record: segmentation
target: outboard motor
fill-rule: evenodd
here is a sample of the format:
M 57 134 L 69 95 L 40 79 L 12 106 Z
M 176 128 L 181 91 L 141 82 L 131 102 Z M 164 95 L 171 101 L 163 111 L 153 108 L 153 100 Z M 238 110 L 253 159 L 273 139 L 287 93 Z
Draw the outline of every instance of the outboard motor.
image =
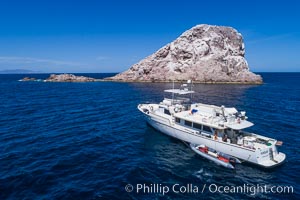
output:
M 235 159 L 230 157 L 229 160 L 229 162 L 233 165 L 231 166 L 235 167 L 236 163 Z

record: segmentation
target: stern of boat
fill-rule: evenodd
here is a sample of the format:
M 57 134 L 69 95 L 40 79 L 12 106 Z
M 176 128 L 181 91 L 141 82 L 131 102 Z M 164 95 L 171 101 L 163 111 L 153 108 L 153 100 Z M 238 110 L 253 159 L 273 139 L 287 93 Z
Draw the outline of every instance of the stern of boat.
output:
M 277 166 L 282 164 L 285 160 L 286 159 L 286 155 L 285 154 L 280 152 L 281 153 L 278 153 L 275 157 L 274 155 L 273 159 L 263 161 L 259 163 L 259 165 L 265 168 L 273 168 Z
M 277 142 L 276 140 L 269 140 L 272 142 L 268 143 L 271 145 L 266 148 L 259 150 L 255 151 L 257 152 L 258 164 L 265 168 L 272 168 L 282 164 L 285 160 L 286 159 L 286 155 L 284 153 L 280 152 L 278 152 L 278 150 L 276 146 Z

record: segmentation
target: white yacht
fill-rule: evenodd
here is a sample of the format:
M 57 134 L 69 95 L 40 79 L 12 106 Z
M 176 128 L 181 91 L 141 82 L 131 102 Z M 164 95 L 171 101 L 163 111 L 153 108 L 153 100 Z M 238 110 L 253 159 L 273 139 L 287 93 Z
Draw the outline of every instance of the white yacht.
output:
M 192 103 L 191 99 L 193 94 L 191 80 L 187 83 L 182 85 L 180 89 L 171 89 L 163 91 L 171 97 L 165 97 L 161 103 L 139 104 L 138 108 L 145 116 L 148 123 L 157 130 L 168 135 L 189 143 L 193 145 L 203 145 L 216 151 L 222 153 L 229 155 L 236 160 L 249 162 L 267 168 L 274 167 L 282 163 L 287 156 L 283 153 L 277 151 L 277 146 L 283 145 L 281 141 L 245 131 L 243 130 L 254 125 L 247 120 L 246 111 L 239 112 L 233 107 L 229 108 L 222 106 L 218 106 L 199 103 Z

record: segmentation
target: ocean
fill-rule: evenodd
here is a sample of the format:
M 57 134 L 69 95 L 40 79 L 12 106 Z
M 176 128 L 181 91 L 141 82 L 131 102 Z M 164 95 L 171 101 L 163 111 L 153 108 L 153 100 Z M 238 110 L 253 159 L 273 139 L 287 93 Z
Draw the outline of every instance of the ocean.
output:
M 300 131 L 299 127 L 300 117 L 300 73 L 260 73 L 265 81 L 263 85 L 194 84 L 194 89 L 197 93 L 193 99 L 198 102 L 235 107 L 239 110 L 246 110 L 249 120 L 256 124 L 248 130 L 283 141 L 283 145 L 279 150 L 287 155 L 286 163 L 268 171 L 248 164 L 237 165 L 235 170 L 223 168 L 197 155 L 181 141 L 167 136 L 155 130 L 147 125 L 137 107 L 138 103 L 159 102 L 163 99 L 163 90 L 173 87 L 171 83 L 129 83 L 107 82 L 73 83 L 17 82 L 24 77 L 47 78 L 49 74 L 0 75 L 0 199 L 152 199 L 299 199 L 300 189 L 299 185 L 300 175 L 299 167 L 300 143 Z M 112 74 L 79 74 L 96 78 L 103 78 Z M 265 186 L 269 191 L 261 192 L 253 187 Z M 292 186 L 293 192 L 283 192 L 284 186 Z M 239 186 L 244 191 L 232 191 Z M 277 191 L 270 191 L 273 186 Z M 227 185 L 230 191 L 224 190 Z

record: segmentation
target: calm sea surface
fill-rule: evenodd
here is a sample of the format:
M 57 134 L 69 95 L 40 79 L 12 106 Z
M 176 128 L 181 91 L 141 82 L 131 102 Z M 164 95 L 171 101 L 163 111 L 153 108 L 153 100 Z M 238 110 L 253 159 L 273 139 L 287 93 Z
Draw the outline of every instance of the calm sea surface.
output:
M 16 81 L 28 75 L 0 75 L 0 199 L 249 199 L 257 198 L 266 199 L 299 199 L 300 161 L 300 73 L 261 73 L 265 81 L 264 85 L 213 85 L 197 84 L 193 89 L 197 92 L 195 99 L 198 102 L 236 107 L 240 110 L 246 110 L 250 121 L 256 124 L 248 130 L 285 142 L 279 150 L 287 155 L 287 160 L 283 165 L 272 170 L 265 170 L 246 164 L 237 165 L 236 170 L 228 170 L 200 157 L 178 140 L 169 137 L 149 127 L 137 109 L 137 103 L 158 102 L 163 99 L 163 90 L 172 87 L 170 83 L 117 83 L 113 82 L 69 83 L 20 82 Z M 273 186 L 292 186 L 295 194 L 278 194 L 254 192 L 238 193 L 221 193 L 209 191 L 208 186 L 213 184 L 224 186 L 265 185 L 269 188 Z M 137 184 L 154 185 L 169 187 L 170 191 L 164 195 L 158 192 L 146 194 L 141 190 L 137 193 L 136 188 Z M 177 191 L 182 186 L 187 188 L 190 184 L 199 188 L 199 192 L 174 193 L 171 187 L 178 183 Z M 83 74 L 90 77 L 101 78 L 109 74 Z M 134 191 L 127 193 L 124 187 L 132 183 Z M 34 74 L 30 77 L 47 78 L 49 74 Z M 207 185 L 202 194 L 203 184 Z

